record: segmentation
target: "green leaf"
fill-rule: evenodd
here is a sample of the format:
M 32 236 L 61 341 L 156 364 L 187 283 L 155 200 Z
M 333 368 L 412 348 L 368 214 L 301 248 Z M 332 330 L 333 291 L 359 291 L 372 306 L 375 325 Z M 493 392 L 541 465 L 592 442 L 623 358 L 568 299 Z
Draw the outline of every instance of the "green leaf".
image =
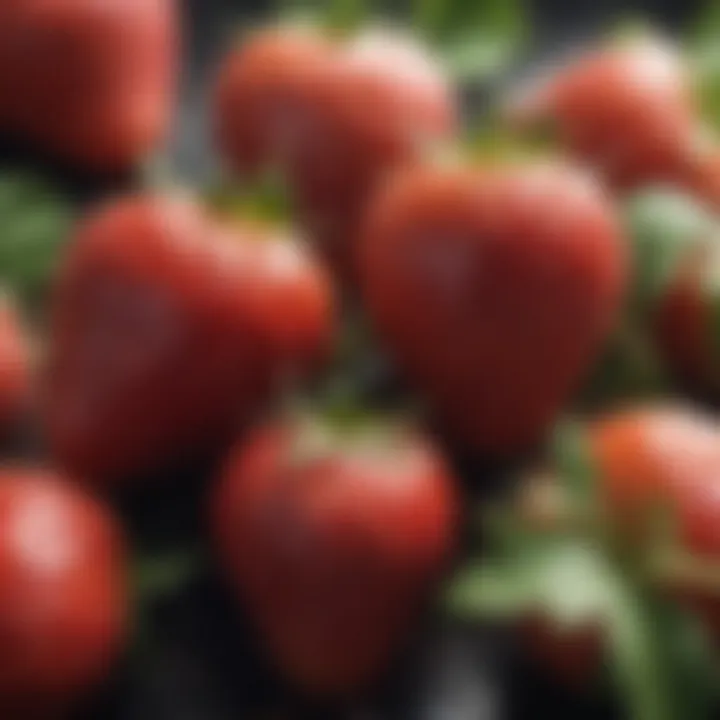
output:
M 616 574 L 606 577 L 608 591 L 607 638 L 611 672 L 630 720 L 707 720 L 714 692 L 712 659 L 702 631 L 695 625 L 694 620 L 675 607 L 656 598 L 624 576 Z
M 513 620 L 531 615 L 545 618 L 560 634 L 597 626 L 608 652 L 608 669 L 626 717 L 632 720 L 707 720 L 717 694 L 717 679 L 712 651 L 707 637 L 694 617 L 685 613 L 677 606 L 661 599 L 616 567 L 600 548 L 580 542 L 562 541 L 531 557 L 515 557 L 501 564 L 497 560 L 470 564 L 457 575 L 445 598 L 447 611 L 454 617 L 466 621 Z
M 528 558 L 543 550 L 546 542 L 554 542 L 554 538 L 549 538 L 546 534 L 541 535 L 528 528 L 522 517 L 518 515 L 513 507 L 503 505 L 492 505 L 484 507 L 480 518 L 483 532 L 492 548 L 499 555 L 506 558 L 513 558 L 517 557 Z
M 598 481 L 597 472 L 590 450 L 585 429 L 580 422 L 569 419 L 559 421 L 553 434 L 553 453 L 554 467 L 557 472 L 558 479 L 562 484 L 571 506 L 579 510 L 585 510 L 595 508 L 597 504 L 597 485 Z
M 687 33 L 686 46 L 689 50 L 690 56 L 692 75 L 695 80 L 703 116 L 716 126 L 720 121 L 720 44 L 716 41 L 720 35 L 720 0 L 704 0 L 699 13 L 694 19 Z
M 655 302 L 683 258 L 707 242 L 709 237 L 717 230 L 717 218 L 712 212 L 688 195 L 674 190 L 659 188 L 653 188 L 639 192 L 628 201 L 625 208 L 625 222 L 631 242 L 634 269 L 632 306 L 636 317 L 644 319 L 648 312 L 652 312 Z
M 446 66 L 457 83 L 480 83 L 490 81 L 506 70 L 518 57 L 522 39 L 513 34 L 503 35 L 486 34 L 478 32 L 469 32 L 460 36 L 444 48 L 442 55 Z
M 532 580 L 536 606 L 543 616 L 551 619 L 560 628 L 569 629 L 596 623 L 601 624 L 607 604 L 606 575 L 608 571 L 607 562 L 599 549 L 585 543 L 574 541 L 566 541 L 558 544 L 539 559 L 532 568 Z
M 438 45 L 450 71 L 458 81 L 487 81 L 497 76 L 518 58 L 525 48 L 529 24 L 524 0 L 415 0 L 415 27 L 429 39 Z
M 471 620 L 512 619 L 532 613 L 548 619 L 560 630 L 569 630 L 575 627 L 596 623 L 601 626 L 607 604 L 605 583 L 606 563 L 601 553 L 590 546 L 574 541 L 562 540 L 543 546 L 542 551 L 469 565 L 457 575 L 446 596 L 446 604 L 449 612 L 459 619 Z
M 70 204 L 48 183 L 38 176 L 29 173 L 6 171 L 0 175 L 0 282 L 17 294 L 26 306 L 35 306 L 42 298 L 56 267 L 61 248 L 69 233 L 73 215 Z
M 445 596 L 445 606 L 448 613 L 454 618 L 466 621 L 511 619 L 523 614 L 532 606 L 534 598 L 528 575 L 522 572 L 520 566 L 509 564 L 474 563 L 459 572 L 451 584 Z

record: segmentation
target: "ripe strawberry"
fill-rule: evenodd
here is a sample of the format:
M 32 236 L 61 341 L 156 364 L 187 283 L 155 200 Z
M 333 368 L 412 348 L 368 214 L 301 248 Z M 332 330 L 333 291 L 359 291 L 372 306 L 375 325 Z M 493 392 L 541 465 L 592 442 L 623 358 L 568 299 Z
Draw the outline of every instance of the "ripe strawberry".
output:
M 175 90 L 179 49 L 178 9 L 176 0 L 4 0 L 0 5 L 0 129 L 29 141 L 42 150 L 84 170 L 109 172 L 124 171 L 138 162 L 160 142 L 167 133 Z
M 124 641 L 128 610 L 123 542 L 113 519 L 102 506 L 52 472 L 34 469 L 5 468 L 0 474 L 0 630 L 3 640 L 0 650 L 0 712 L 7 718 L 38 718 L 63 717 L 81 695 L 103 680 Z
M 304 220 L 322 250 L 344 274 L 352 273 L 351 254 L 368 200 L 389 169 L 415 161 L 428 145 L 449 136 L 457 123 L 453 94 L 444 75 L 425 49 L 406 36 L 367 29 L 340 39 L 323 32 L 296 28 L 271 28 L 253 35 L 243 46 L 232 51 L 223 65 L 217 85 L 214 116 L 218 146 L 226 163 L 244 178 L 268 169 L 282 172 L 289 183 Z
M 717 270 L 720 256 L 713 237 L 706 247 L 697 249 L 693 254 L 689 255 L 670 279 L 658 300 L 654 315 L 654 337 L 663 360 L 679 381 L 692 390 L 707 395 L 717 396 L 720 391 L 720 341 L 717 336 L 720 329 L 718 310 L 718 293 L 720 289 L 720 275 Z
M 359 253 L 359 273 L 366 306 L 381 337 L 399 365 L 431 403 L 453 434 L 471 449 L 499 456 L 526 449 L 541 438 L 592 363 L 614 320 L 624 287 L 626 250 L 611 205 L 590 180 L 569 168 L 541 163 L 487 167 L 421 167 L 398 174 L 372 207 Z
M 716 181 L 712 182 L 712 153 L 700 124 L 698 111 L 688 70 L 676 47 L 658 37 L 645 36 L 591 51 L 553 71 L 520 91 L 510 104 L 509 116 L 519 127 L 550 126 L 574 153 L 600 170 L 616 188 L 625 189 L 645 184 L 669 183 L 705 193 L 710 201 L 717 201 Z
M 149 474 L 217 450 L 240 423 L 247 422 L 285 382 L 313 367 L 328 347 L 332 312 L 329 283 L 319 268 L 283 230 L 249 221 L 228 222 L 216 218 L 191 198 L 141 194 L 110 203 L 91 216 L 79 230 L 61 272 L 54 303 L 46 410 L 50 443 L 59 461 L 80 476 L 99 481 Z
M 220 558 L 232 584 L 253 619 L 268 652 L 288 679 L 310 694 L 333 696 L 351 694 L 379 677 L 405 639 L 432 585 L 439 579 L 455 541 L 457 508 L 450 472 L 429 441 L 401 427 L 368 427 L 338 430 L 320 421 L 305 418 L 282 421 L 259 431 L 232 453 L 212 500 L 212 525 Z
M 27 339 L 20 325 L 16 309 L 8 296 L 0 296 L 0 434 L 7 432 L 17 425 L 29 407 L 32 391 L 30 350 Z

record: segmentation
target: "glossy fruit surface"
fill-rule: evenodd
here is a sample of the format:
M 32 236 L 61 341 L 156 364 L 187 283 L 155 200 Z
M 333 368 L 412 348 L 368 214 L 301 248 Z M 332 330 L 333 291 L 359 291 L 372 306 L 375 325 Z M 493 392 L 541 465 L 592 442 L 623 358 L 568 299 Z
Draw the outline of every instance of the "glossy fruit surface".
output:
M 562 143 L 602 172 L 616 188 L 627 189 L 643 184 L 667 182 L 684 186 L 706 186 L 708 193 L 712 192 L 712 183 L 699 156 L 702 139 L 691 81 L 679 50 L 668 42 L 652 37 L 641 37 L 592 51 L 549 70 L 540 80 L 521 90 L 511 104 L 510 116 L 521 126 L 549 125 Z
M 128 606 L 123 541 L 113 519 L 103 507 L 55 474 L 45 470 L 4 468 L 0 473 L 0 686 L 0 711 L 7 718 L 63 718 L 68 707 L 105 677 L 125 640 Z
M 111 202 L 87 219 L 79 230 L 62 270 L 55 298 L 45 414 L 52 446 L 59 461 L 79 476 L 100 482 L 149 474 L 219 449 L 231 434 L 288 383 L 317 365 L 328 347 L 332 330 L 332 297 L 326 276 L 284 230 L 259 224 L 218 220 L 189 196 L 140 195 Z
M 253 619 L 266 649 L 284 675 L 309 694 L 331 696 L 351 694 L 379 677 L 402 645 L 435 582 L 440 579 L 456 540 L 457 508 L 452 479 L 441 457 L 426 439 L 403 430 L 383 428 L 338 431 L 316 421 L 283 422 L 260 431 L 231 455 L 213 499 L 212 524 L 220 559 L 232 584 Z
M 715 398 L 720 392 L 720 306 L 720 254 L 714 246 L 716 238 L 711 238 L 710 246 L 699 249 L 685 260 L 667 284 L 658 300 L 653 319 L 654 336 L 664 362 L 680 382 L 690 390 Z
M 569 168 L 544 163 L 501 166 L 414 169 L 399 174 L 373 206 L 358 257 L 363 297 L 377 330 L 399 366 L 427 398 L 455 436 L 470 448 L 498 456 L 520 451 L 538 441 L 589 368 L 613 324 L 625 285 L 626 249 L 611 204 L 587 177 Z
M 179 12 L 176 0 L 4 0 L 0 5 L 0 129 L 28 141 L 42 150 L 80 169 L 101 172 L 116 172 L 128 169 L 140 161 L 165 138 L 168 131 L 176 87 L 179 59 Z
M 16 307 L 9 297 L 0 295 L 0 434 L 8 432 L 20 422 L 24 413 L 28 410 L 31 403 L 32 387 L 32 367 L 31 352 L 28 339 L 21 325 Z
M 351 252 L 369 198 L 391 168 L 415 161 L 427 147 L 450 135 L 456 124 L 456 107 L 450 86 L 432 57 L 410 37 L 372 28 L 338 40 L 316 30 L 278 27 L 259 32 L 230 54 L 222 67 L 216 91 L 214 118 L 218 146 L 226 163 L 243 177 L 270 170 L 284 174 L 313 238 L 339 271 L 352 274 Z
M 717 425 L 711 417 L 685 409 L 669 406 L 628 411 L 611 416 L 596 425 L 592 433 L 593 452 L 603 479 L 603 488 L 613 514 L 636 516 L 635 527 L 640 527 L 641 514 L 653 503 L 667 503 L 677 522 L 680 538 L 693 553 L 713 557 L 720 553 L 720 527 L 716 521 L 720 508 L 720 474 L 720 436 Z

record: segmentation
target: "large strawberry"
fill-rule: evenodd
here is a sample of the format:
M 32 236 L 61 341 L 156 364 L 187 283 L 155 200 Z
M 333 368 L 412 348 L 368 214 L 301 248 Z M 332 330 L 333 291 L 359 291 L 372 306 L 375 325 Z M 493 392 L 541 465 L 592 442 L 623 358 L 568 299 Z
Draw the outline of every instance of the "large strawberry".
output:
M 128 607 L 123 540 L 115 521 L 102 506 L 52 472 L 34 469 L 5 468 L 0 474 L 0 630 L 3 640 L 0 650 L 0 711 L 3 717 L 37 719 L 65 717 L 70 705 L 105 677 L 122 646 L 127 623 Z
M 498 456 L 522 450 L 539 440 L 594 359 L 613 322 L 621 299 L 625 276 L 625 247 L 610 203 L 589 179 L 567 167 L 541 162 L 475 167 L 419 167 L 399 174 L 373 204 L 359 251 L 359 273 L 365 302 L 380 335 L 398 363 L 433 406 L 455 437 L 471 448 Z
M 316 417 L 287 419 L 260 430 L 232 453 L 212 500 L 212 525 L 220 559 L 232 584 L 253 619 L 265 647 L 286 677 L 310 694 L 336 696 L 355 692 L 378 677 L 403 643 L 434 582 L 439 579 L 456 539 L 457 506 L 450 472 L 430 441 L 401 426 L 389 425 L 334 428 Z
M 178 10 L 176 0 L 4 0 L 0 5 L 0 130 L 23 138 L 74 166 L 91 171 L 114 172 L 127 169 L 139 161 L 163 139 L 168 129 L 175 91 L 179 48 Z
M 79 475 L 99 480 L 149 473 L 219 448 L 238 423 L 246 422 L 284 384 L 311 368 L 328 347 L 332 312 L 330 289 L 325 275 L 284 230 L 257 222 L 220 220 L 191 198 L 148 194 L 112 201 L 95 213 L 80 227 L 61 272 L 54 303 L 46 411 L 51 446 L 60 462 Z
M 325 253 L 345 272 L 350 272 L 350 254 L 368 199 L 390 168 L 414 161 L 431 145 L 448 136 L 455 127 L 456 107 L 449 83 L 427 50 L 408 37 L 384 31 L 367 29 L 347 36 L 334 36 L 319 30 L 277 27 L 250 36 L 244 45 L 232 51 L 221 70 L 216 93 L 214 117 L 218 145 L 227 164 L 242 177 L 269 170 L 283 173 L 290 185 L 306 223 Z

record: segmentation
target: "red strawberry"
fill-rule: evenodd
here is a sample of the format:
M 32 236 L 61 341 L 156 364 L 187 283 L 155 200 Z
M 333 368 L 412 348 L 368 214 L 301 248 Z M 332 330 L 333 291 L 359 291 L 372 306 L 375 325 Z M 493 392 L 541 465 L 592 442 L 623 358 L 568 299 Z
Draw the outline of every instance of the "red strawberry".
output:
M 0 4 L 0 130 L 21 136 L 45 151 L 83 169 L 104 172 L 125 170 L 139 161 L 163 139 L 168 129 L 177 75 L 179 35 L 177 0 L 3 0 Z
M 30 368 L 31 362 L 29 345 L 20 324 L 16 309 L 8 296 L 0 295 L 0 434 L 10 430 L 18 424 L 29 405 L 32 390 Z
M 310 694 L 337 696 L 352 693 L 378 677 L 385 670 L 407 634 L 434 582 L 439 579 L 455 541 L 457 508 L 452 481 L 446 466 L 428 440 L 399 427 L 375 427 L 334 430 L 319 420 L 289 420 L 261 430 L 231 455 L 213 499 L 212 522 L 216 543 L 225 570 L 253 620 L 270 655 L 289 679 Z
M 708 178 L 712 161 L 706 150 L 688 70 L 675 47 L 657 38 L 643 37 L 635 40 L 591 51 L 574 61 L 569 62 L 519 92 L 510 107 L 510 117 L 521 126 L 548 123 L 575 153 L 601 170 L 615 186 L 623 189 L 643 184 L 667 182 L 706 192 L 711 200 L 717 200 L 717 194 Z
M 275 27 L 251 36 L 247 43 L 230 54 L 222 68 L 217 88 L 214 117 L 218 144 L 226 162 L 243 177 L 267 170 L 280 170 L 286 175 L 306 223 L 325 253 L 345 272 L 350 272 L 350 252 L 369 197 L 390 168 L 415 161 L 428 144 L 449 136 L 455 127 L 456 107 L 448 82 L 426 50 L 405 36 L 370 29 L 339 39 L 317 31 Z
M 123 644 L 127 622 L 127 595 L 123 541 L 113 519 L 103 507 L 55 474 L 47 471 L 27 469 L 5 469 L 0 474 L 0 677 L 0 711 L 5 718 L 63 718 L 69 707 L 106 675 Z
M 661 357 L 676 378 L 691 389 L 707 395 L 717 396 L 720 392 L 720 281 L 720 254 L 711 242 L 707 247 L 698 250 L 684 261 L 667 284 L 659 298 L 654 313 L 654 334 Z
M 717 515 L 720 511 L 720 475 L 720 429 L 713 418 L 678 407 L 667 406 L 636 409 L 613 415 L 596 424 L 591 435 L 593 454 L 603 481 L 603 487 L 611 511 L 624 523 L 626 518 L 637 528 L 640 514 L 647 511 L 649 505 L 665 502 L 675 517 L 682 542 L 691 553 L 711 558 L 720 555 L 720 526 L 717 522 Z
M 232 224 L 213 217 L 193 199 L 148 194 L 112 202 L 89 218 L 79 230 L 61 274 L 55 299 L 47 407 L 50 442 L 59 460 L 76 474 L 101 481 L 149 473 L 219 448 L 238 423 L 248 421 L 282 384 L 315 364 L 329 345 L 332 305 L 327 279 L 310 257 L 281 230 L 251 222 Z
M 399 174 L 372 207 L 359 255 L 361 285 L 367 308 L 380 335 L 401 367 L 427 398 L 455 436 L 472 449 L 502 456 L 528 447 L 540 439 L 593 361 L 613 322 L 624 288 L 626 251 L 611 205 L 590 180 L 569 168 L 538 163 L 487 167 L 422 167 Z

